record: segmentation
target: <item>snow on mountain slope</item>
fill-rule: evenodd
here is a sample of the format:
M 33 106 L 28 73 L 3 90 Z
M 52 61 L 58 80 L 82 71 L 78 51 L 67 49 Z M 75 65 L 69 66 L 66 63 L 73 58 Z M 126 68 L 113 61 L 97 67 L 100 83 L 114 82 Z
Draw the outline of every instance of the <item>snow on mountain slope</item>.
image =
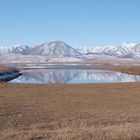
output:
M 123 43 L 119 46 L 108 46 L 98 47 L 88 48 L 84 48 L 78 49 L 79 52 L 89 54 L 91 53 L 103 55 L 113 56 L 125 58 L 140 57 L 140 44 L 131 43 L 127 44 L 128 43 Z
M 10 47 L 4 46 L 5 47 L 0 47 L 0 54 L 10 53 L 21 54 L 26 55 L 28 51 L 30 48 L 29 46 L 25 45 L 17 44 L 19 45 L 9 46 Z
M 46 57 L 42 56 L 37 56 L 29 55 L 25 55 L 10 53 L 6 53 L 8 54 L 4 54 L 0 56 L 0 63 L 43 63 L 47 62 L 47 61 Z
M 61 41 L 52 41 L 54 42 L 43 43 L 45 44 L 34 46 L 36 47 L 30 48 L 29 46 L 25 45 L 18 45 L 7 47 L 0 47 L 0 59 L 1 63 L 4 63 L 9 62 L 18 63 L 23 62 L 21 63 L 32 62 L 42 63 L 49 62 L 80 62 L 92 60 L 140 60 L 140 44 L 131 43 L 127 44 L 128 43 L 123 43 L 119 46 L 102 46 L 104 47 L 83 48 L 75 49 L 71 47 L 65 43 Z
M 30 50 L 29 55 L 41 55 L 49 57 L 60 57 L 58 58 L 63 57 L 81 57 L 81 53 L 80 53 L 75 49 L 71 47 L 65 43 L 61 41 L 52 41 L 54 42 L 50 42 L 40 45 L 39 45 Z
M 74 57 L 66 57 L 62 58 L 64 57 L 58 57 L 60 58 L 55 57 L 47 58 L 46 56 L 36 55 L 25 55 L 10 53 L 6 53 L 8 54 L 4 54 L 0 56 L 0 63 L 43 63 L 52 62 L 50 63 L 57 62 L 81 62 L 82 60 L 82 59 Z

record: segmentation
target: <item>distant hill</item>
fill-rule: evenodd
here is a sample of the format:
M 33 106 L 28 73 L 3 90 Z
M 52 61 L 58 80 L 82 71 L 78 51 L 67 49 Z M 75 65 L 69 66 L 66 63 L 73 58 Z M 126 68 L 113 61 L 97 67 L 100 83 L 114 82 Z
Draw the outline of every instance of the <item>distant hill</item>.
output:
M 50 57 L 80 57 L 81 55 L 82 54 L 75 49 L 71 47 L 65 43 L 61 41 L 54 41 L 52 42 L 48 42 L 37 46 L 31 49 L 28 54 L 31 55 L 38 55 Z

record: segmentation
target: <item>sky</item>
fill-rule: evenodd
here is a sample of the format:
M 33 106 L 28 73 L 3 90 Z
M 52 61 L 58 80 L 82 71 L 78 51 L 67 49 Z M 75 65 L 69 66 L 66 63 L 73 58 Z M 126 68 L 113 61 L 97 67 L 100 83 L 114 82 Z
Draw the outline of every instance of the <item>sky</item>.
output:
M 0 46 L 12 45 L 17 44 L 26 44 L 32 46 L 50 41 L 60 40 L 65 42 L 75 48 L 79 47 L 90 46 L 114 45 L 118 45 L 124 42 L 140 42 L 140 0 L 0 0 Z

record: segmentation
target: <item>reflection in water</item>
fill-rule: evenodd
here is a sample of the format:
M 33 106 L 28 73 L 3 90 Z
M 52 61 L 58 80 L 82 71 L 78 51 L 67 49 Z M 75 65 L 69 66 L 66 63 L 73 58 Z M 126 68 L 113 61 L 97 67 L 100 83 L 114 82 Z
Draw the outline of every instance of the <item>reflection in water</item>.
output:
M 67 83 L 105 83 L 122 82 L 140 82 L 140 76 L 138 75 L 131 75 L 123 73 L 117 72 L 108 71 L 100 70 L 91 70 L 77 69 L 79 70 L 73 69 L 40 69 L 36 70 L 31 70 L 23 71 L 23 75 L 20 77 L 11 81 L 13 83 L 35 83 L 39 84 L 44 83 L 48 84 Z

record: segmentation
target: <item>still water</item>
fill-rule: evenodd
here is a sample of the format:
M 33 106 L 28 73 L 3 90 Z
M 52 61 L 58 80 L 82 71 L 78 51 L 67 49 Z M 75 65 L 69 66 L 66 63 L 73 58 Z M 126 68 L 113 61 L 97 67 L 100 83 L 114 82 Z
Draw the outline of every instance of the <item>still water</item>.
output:
M 140 75 L 131 75 L 123 73 L 110 71 L 104 70 L 99 70 L 81 69 L 31 69 L 33 70 L 28 70 L 22 71 L 23 75 L 9 82 L 12 83 L 26 83 L 31 84 L 29 83 L 40 84 L 67 84 L 71 83 L 75 84 L 86 83 L 109 83 L 128 82 L 140 82 Z

